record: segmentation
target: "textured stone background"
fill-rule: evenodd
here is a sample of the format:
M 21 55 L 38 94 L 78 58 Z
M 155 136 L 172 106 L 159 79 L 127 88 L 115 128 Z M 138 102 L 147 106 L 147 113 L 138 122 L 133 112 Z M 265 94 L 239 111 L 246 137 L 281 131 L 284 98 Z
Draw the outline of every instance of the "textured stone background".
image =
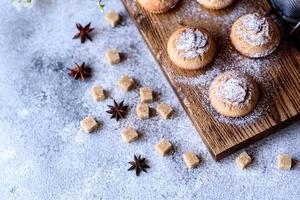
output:
M 255 159 L 253 164 L 245 171 L 241 172 L 235 165 L 233 161 L 236 154 L 217 163 L 210 156 L 191 123 L 151 55 L 120 1 L 114 0 L 107 1 L 106 11 L 114 8 L 124 16 L 123 24 L 112 30 L 105 22 L 103 14 L 98 11 L 95 0 L 78 0 L 68 1 L 40 0 L 34 8 L 17 12 L 8 1 L 1 0 L 0 8 L 0 117 L 0 199 L 84 199 L 190 199 L 300 199 L 300 168 L 298 163 L 292 171 L 285 172 L 275 169 L 276 157 L 278 153 L 287 153 L 293 155 L 296 159 L 300 160 L 300 126 L 299 122 L 251 146 L 247 150 Z M 114 84 L 125 73 L 130 74 L 138 80 L 140 85 L 149 85 L 162 95 L 152 106 L 163 100 L 173 105 L 176 109 L 176 114 L 170 121 L 164 121 L 156 116 L 142 123 L 136 119 L 134 107 L 138 101 L 137 90 L 124 94 Z M 127 118 L 118 123 L 110 119 L 105 112 L 107 104 L 111 103 L 111 99 L 95 104 L 91 99 L 90 89 L 94 83 L 99 83 L 109 91 L 111 97 L 119 101 L 123 99 L 133 107 Z M 74 81 L 66 74 L 73 63 L 86 61 L 94 70 L 94 77 L 86 83 Z M 94 41 L 81 45 L 78 40 L 72 40 L 75 30 L 74 22 L 85 24 L 90 21 L 96 30 L 93 36 Z M 127 172 L 128 163 L 136 152 L 148 158 L 151 169 L 137 178 L 133 172 Z M 87 114 L 94 115 L 103 125 L 95 134 L 89 135 L 82 132 L 79 128 L 79 121 Z M 162 137 L 169 138 L 175 147 L 175 152 L 170 157 L 162 158 L 153 151 L 153 145 Z M 116 47 L 126 54 L 125 61 L 116 66 L 108 66 L 103 58 L 104 51 L 109 47 Z M 190 171 L 186 169 L 181 156 L 185 150 L 193 150 L 203 157 L 203 161 L 197 169 Z M 133 125 L 142 133 L 142 137 L 135 143 L 128 145 L 121 140 L 120 133 L 126 125 Z

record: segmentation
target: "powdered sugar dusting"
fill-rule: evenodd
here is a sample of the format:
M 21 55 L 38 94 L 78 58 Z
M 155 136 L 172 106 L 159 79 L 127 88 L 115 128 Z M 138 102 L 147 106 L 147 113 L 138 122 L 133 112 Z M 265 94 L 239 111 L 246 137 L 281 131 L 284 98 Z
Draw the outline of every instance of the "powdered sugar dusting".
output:
M 245 102 L 247 93 L 247 86 L 245 82 L 245 80 L 240 77 L 236 77 L 238 78 L 230 78 L 224 81 L 219 87 L 217 91 L 217 95 L 219 99 L 225 102 L 227 102 L 233 105 L 240 105 Z
M 207 46 L 208 42 L 208 38 L 207 34 L 202 32 L 202 31 L 196 29 L 194 30 L 190 28 L 188 28 L 181 33 L 176 41 L 176 48 L 179 52 L 179 56 L 184 58 L 191 59 L 195 58 L 200 56 L 201 57 L 207 52 L 208 48 Z
M 257 13 L 253 13 L 255 14 L 250 14 L 246 15 L 241 18 L 242 26 L 238 27 L 238 32 L 243 39 L 247 42 L 253 45 L 257 46 L 261 46 L 270 42 L 270 27 L 268 22 L 266 18 L 261 16 Z
M 246 14 L 250 12 L 255 12 L 255 8 L 253 6 L 253 2 L 245 1 L 236 1 L 235 5 L 231 7 L 229 11 L 225 15 L 221 14 L 217 14 L 220 12 L 216 12 L 206 9 L 202 8 L 197 1 L 183 1 L 183 4 L 179 8 L 180 15 L 176 15 L 178 22 L 188 25 L 196 25 L 201 26 L 205 28 L 213 34 L 215 33 L 211 31 L 212 25 L 216 26 L 225 33 L 230 31 L 230 28 L 234 21 L 235 21 L 241 16 Z M 258 7 L 262 2 L 256 2 Z
M 261 1 L 255 2 L 255 6 L 252 1 L 240 0 L 225 11 L 226 14 L 205 9 L 198 4 L 197 1 L 184 1 L 178 7 L 176 12 L 181 14 L 176 15 L 178 24 L 195 27 L 199 26 L 207 29 L 213 36 L 217 43 L 217 47 L 218 51 L 215 59 L 211 67 L 205 71 L 199 72 L 199 75 L 192 77 L 178 74 L 171 68 L 165 68 L 169 76 L 176 81 L 176 85 L 192 87 L 193 90 L 201 96 L 199 100 L 214 117 L 218 121 L 229 124 L 240 125 L 247 123 L 252 123 L 260 119 L 262 115 L 269 113 L 272 106 L 272 98 L 274 94 L 274 89 L 270 82 L 271 77 L 267 73 L 269 68 L 273 67 L 272 63 L 277 63 L 281 55 L 273 55 L 280 53 L 276 52 L 267 58 L 253 59 L 247 58 L 236 51 L 231 44 L 229 37 L 229 34 L 233 23 L 240 17 L 250 13 L 254 13 L 263 6 Z M 243 117 L 233 118 L 225 117 L 216 112 L 214 108 L 211 105 L 209 100 L 208 91 L 211 82 L 221 73 L 230 70 L 236 70 L 250 75 L 257 81 L 260 86 L 260 98 L 257 106 L 251 113 Z M 264 55 L 256 55 L 260 57 L 268 55 L 276 49 L 272 49 Z M 185 94 L 179 93 L 181 98 L 186 98 Z M 169 23 L 167 20 L 165 23 Z
M 200 101 L 205 105 L 207 109 L 214 117 L 214 118 L 223 123 L 231 124 L 240 125 L 247 123 L 252 123 L 258 120 L 263 114 L 267 114 L 272 106 L 272 102 L 271 100 L 274 94 L 274 89 L 270 82 L 271 77 L 267 75 L 268 68 L 273 66 L 270 64 L 277 61 L 276 57 L 268 59 L 251 59 L 247 58 L 232 50 L 230 50 L 219 56 L 221 57 L 216 58 L 212 67 L 206 71 L 199 75 L 194 77 L 174 76 L 177 83 L 180 84 L 191 86 L 196 93 L 200 93 L 202 97 Z M 257 81 L 260 86 L 260 93 L 261 97 L 255 109 L 251 113 L 246 116 L 242 117 L 232 118 L 223 116 L 217 112 L 215 110 L 211 105 L 209 99 L 208 91 L 211 84 L 214 79 L 219 75 L 224 72 L 230 70 L 236 70 L 250 75 Z M 225 45 L 229 41 L 224 41 L 221 46 Z
M 271 64 L 277 62 L 281 55 L 271 55 L 266 58 L 256 59 L 247 58 L 236 51 L 231 44 L 229 37 L 230 30 L 233 23 L 240 17 L 249 13 L 255 13 L 260 6 L 261 2 L 257 2 L 257 7 L 253 6 L 253 2 L 243 1 L 237 1 L 236 5 L 225 15 L 218 15 L 211 11 L 204 9 L 197 4 L 198 3 L 193 1 L 188 3 L 184 3 L 180 9 L 181 14 L 178 21 L 184 25 L 195 25 L 195 21 L 199 21 L 198 25 L 208 29 L 217 42 L 218 53 L 211 67 L 205 71 L 199 73 L 199 75 L 192 77 L 184 76 L 175 74 L 171 69 L 167 72 L 176 80 L 177 84 L 190 86 L 197 93 L 201 94 L 201 99 L 198 99 L 214 117 L 217 120 L 223 123 L 239 125 L 247 123 L 253 123 L 269 112 L 272 106 L 272 102 L 271 100 L 274 94 L 274 89 L 270 82 L 270 77 L 267 72 L 270 67 L 275 67 Z M 230 70 L 236 70 L 247 74 L 253 77 L 257 81 L 260 86 L 260 98 L 257 106 L 251 113 L 243 117 L 232 118 L 223 116 L 215 111 L 215 109 L 211 106 L 208 93 L 209 87 L 214 79 L 220 74 Z M 244 94 L 243 89 L 238 87 L 235 87 L 234 93 L 229 94 L 224 92 L 223 94 L 226 98 L 238 101 L 242 101 Z M 206 24 L 206 22 L 210 22 L 213 20 L 214 25 L 219 30 L 215 32 L 211 24 Z M 233 87 L 231 84 L 236 83 L 231 80 L 228 84 Z M 255 25 L 251 24 L 251 29 L 255 30 Z M 222 35 L 217 35 L 219 31 Z
M 208 87 L 215 77 L 221 73 L 221 70 L 217 68 L 212 68 L 204 72 L 200 75 L 196 77 L 192 77 L 176 76 L 175 78 L 177 83 L 188 85 L 197 86 Z

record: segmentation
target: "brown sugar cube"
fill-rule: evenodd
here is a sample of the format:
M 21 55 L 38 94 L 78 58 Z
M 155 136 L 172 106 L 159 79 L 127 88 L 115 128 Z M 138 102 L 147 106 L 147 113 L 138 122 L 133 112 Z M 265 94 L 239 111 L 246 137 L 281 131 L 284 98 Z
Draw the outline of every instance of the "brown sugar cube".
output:
M 148 119 L 149 117 L 149 108 L 148 104 L 144 103 L 140 103 L 139 105 L 138 103 L 136 110 L 137 114 L 140 119 Z
M 186 152 L 185 152 L 183 156 L 184 161 L 189 169 L 197 167 L 199 165 L 200 161 L 197 155 L 192 152 L 188 152 L 190 151 Z
M 116 25 L 120 23 L 121 19 L 120 15 L 116 12 L 113 10 L 108 13 L 107 14 L 105 17 L 106 21 L 110 24 L 111 27 L 115 27 Z
M 242 170 L 243 170 L 250 164 L 252 160 L 250 156 L 245 152 L 241 153 L 235 160 L 235 161 L 238 167 Z
M 171 115 L 173 111 L 172 107 L 169 105 L 165 103 L 160 103 L 157 107 L 156 109 L 159 114 L 160 114 L 163 119 L 168 119 Z
M 132 89 L 135 83 L 133 79 L 127 75 L 124 75 L 118 82 L 118 86 L 125 91 L 128 91 Z
M 88 116 L 84 118 L 80 123 L 81 128 L 87 133 L 90 133 L 97 129 L 98 125 L 97 123 L 92 117 Z
M 101 101 L 105 100 L 106 96 L 105 98 L 105 93 L 101 86 L 95 85 L 97 86 L 93 86 L 92 89 L 92 95 L 95 102 Z
M 163 139 L 159 141 L 160 142 L 155 145 L 155 150 L 162 156 L 164 156 L 169 153 L 172 147 L 171 143 L 167 140 L 165 139 Z
M 138 134 L 133 128 L 129 127 L 125 129 L 121 135 L 122 139 L 127 143 L 129 143 L 134 141 L 138 138 Z
M 292 157 L 288 155 L 280 154 L 279 156 L 278 154 L 277 161 L 277 168 L 283 170 L 290 170 L 292 167 Z
M 117 64 L 121 62 L 121 59 L 120 54 L 117 49 L 113 48 L 112 49 L 108 49 L 105 54 L 106 59 L 109 64 Z
M 140 98 L 142 103 L 149 103 L 153 101 L 153 93 L 151 88 L 149 87 L 142 87 L 144 88 L 140 88 L 139 94 L 140 92 Z

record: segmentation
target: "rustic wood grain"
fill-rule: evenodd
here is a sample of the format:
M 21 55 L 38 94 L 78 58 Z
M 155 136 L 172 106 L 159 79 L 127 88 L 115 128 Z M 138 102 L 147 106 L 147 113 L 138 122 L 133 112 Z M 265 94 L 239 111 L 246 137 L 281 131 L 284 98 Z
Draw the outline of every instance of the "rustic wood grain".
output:
M 291 45 L 284 44 L 271 56 L 263 59 L 273 59 L 271 63 L 275 67 L 269 67 L 266 71 L 266 77 L 268 77 L 274 94 L 270 100 L 271 109 L 263 115 L 259 119 L 254 122 L 238 125 L 222 123 L 215 118 L 203 103 L 201 95 L 195 90 L 195 86 L 189 86 L 176 82 L 173 77 L 176 75 L 191 77 L 198 75 L 202 71 L 188 71 L 182 70 L 173 65 L 168 57 L 166 48 L 168 39 L 171 34 L 182 25 L 197 26 L 204 27 L 215 35 L 217 42 L 227 37 L 229 33 L 224 32 L 214 20 L 201 20 L 182 17 L 182 7 L 186 4 L 190 3 L 195 0 L 184 0 L 176 8 L 169 12 L 164 14 L 150 14 L 135 3 L 135 0 L 122 0 L 124 4 L 151 51 L 182 103 L 198 131 L 200 135 L 214 159 L 218 160 L 243 147 L 274 132 L 275 129 L 283 127 L 292 121 L 298 119 L 300 111 L 300 52 Z M 218 16 L 226 17 L 235 6 L 239 6 L 247 2 L 244 0 L 234 5 L 230 8 L 220 11 L 210 11 L 211 18 Z M 270 8 L 269 4 L 265 1 L 259 4 L 254 1 L 250 4 L 248 0 L 249 11 L 266 10 Z M 226 46 L 221 48 L 227 48 Z

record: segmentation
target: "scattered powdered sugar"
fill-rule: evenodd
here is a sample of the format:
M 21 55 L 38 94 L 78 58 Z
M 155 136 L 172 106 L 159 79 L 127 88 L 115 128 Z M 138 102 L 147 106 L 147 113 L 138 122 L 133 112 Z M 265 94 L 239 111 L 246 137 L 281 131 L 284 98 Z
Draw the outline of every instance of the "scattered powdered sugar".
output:
M 247 85 L 244 79 L 242 79 L 242 77 L 233 77 L 223 81 L 217 90 L 217 95 L 219 99 L 225 101 L 223 102 L 228 102 L 233 105 L 240 105 L 245 102 L 247 94 Z
M 270 112 L 270 108 L 273 106 L 271 101 L 274 94 L 274 89 L 270 82 L 271 77 L 267 75 L 268 68 L 273 66 L 270 64 L 278 60 L 274 58 L 268 59 L 250 59 L 236 53 L 228 52 L 231 53 L 230 57 L 225 53 L 218 58 L 216 58 L 212 67 L 206 71 L 199 75 L 194 77 L 174 76 L 177 84 L 192 86 L 196 93 L 200 93 L 202 98 L 200 100 L 207 109 L 214 117 L 214 118 L 223 123 L 231 124 L 240 125 L 247 123 L 251 123 L 257 121 L 261 116 Z M 249 115 L 242 117 L 232 118 L 223 116 L 214 110 L 210 103 L 208 91 L 211 84 L 214 79 L 219 75 L 224 72 L 230 70 L 236 70 L 248 74 L 254 78 L 260 86 L 260 98 L 258 104 L 254 110 Z
M 258 1 L 254 5 L 252 1 L 245 0 L 238 1 L 226 11 L 226 14 L 221 14 L 217 11 L 213 11 L 202 8 L 197 1 L 183 1 L 178 8 L 177 12 L 181 14 L 176 15 L 178 24 L 195 27 L 196 26 L 200 26 L 207 29 L 213 36 L 217 43 L 218 53 L 211 67 L 205 71 L 199 72 L 199 75 L 193 77 L 181 75 L 178 74 L 170 68 L 166 69 L 169 76 L 175 80 L 176 84 L 182 86 L 186 85 L 193 88 L 195 93 L 199 93 L 201 97 L 200 101 L 213 116 L 217 120 L 223 123 L 239 125 L 247 123 L 252 123 L 258 120 L 264 115 L 269 113 L 272 107 L 272 98 L 274 94 L 274 89 L 270 81 L 271 77 L 267 73 L 269 67 L 273 67 L 273 63 L 277 63 L 281 55 L 273 55 L 275 54 L 281 54 L 277 52 L 266 58 L 254 59 L 247 58 L 236 51 L 231 44 L 229 37 L 232 24 L 240 17 L 248 14 L 257 12 L 258 9 L 262 7 L 262 2 Z M 257 106 L 251 113 L 243 117 L 231 118 L 220 115 L 211 105 L 209 100 L 208 91 L 212 81 L 221 73 L 230 70 L 236 70 L 250 75 L 260 84 L 260 98 Z M 188 46 L 188 42 L 192 43 L 195 42 L 195 34 L 185 43 L 181 47 Z M 256 25 L 250 24 L 249 30 L 253 30 L 258 29 Z M 181 98 L 185 98 L 184 94 L 179 93 Z M 267 55 L 272 52 L 267 52 L 266 55 Z M 275 49 L 269 50 L 274 52 Z M 132 7 L 135 7 L 134 2 Z M 172 32 L 176 30 L 171 30 Z M 222 33 L 221 35 L 217 33 Z
M 223 32 L 229 32 L 230 28 L 234 21 L 235 21 L 241 16 L 249 13 L 250 12 L 255 12 L 256 10 L 253 5 L 253 2 L 246 0 L 235 1 L 237 2 L 234 5 L 230 7 L 228 13 L 227 10 L 225 15 L 218 11 L 214 11 L 206 9 L 200 6 L 200 4 L 196 1 L 183 1 L 179 8 L 177 12 L 181 14 L 176 15 L 178 23 L 185 25 L 192 25 L 201 26 L 207 29 L 210 33 L 215 34 L 211 30 L 215 25 Z M 261 2 L 256 2 L 256 4 L 258 7 Z
M 207 45 L 208 43 L 208 38 L 207 34 L 202 32 L 202 31 L 196 29 L 194 30 L 190 28 L 188 28 L 181 33 L 176 41 L 176 48 L 179 52 L 179 56 L 183 58 L 192 59 L 198 57 L 202 57 L 204 53 L 206 53 L 208 49 Z
M 194 77 L 176 76 L 175 78 L 177 83 L 183 84 L 185 85 L 200 86 L 204 87 L 208 87 L 215 77 L 217 77 L 221 72 L 222 71 L 218 68 L 212 68 L 204 72 L 201 75 Z
M 241 20 L 242 24 L 243 25 L 238 28 L 238 32 L 245 41 L 251 44 L 256 46 L 260 46 L 266 44 L 270 41 L 270 28 L 268 20 L 264 17 L 260 15 L 257 13 L 252 13 L 254 14 L 249 14 L 242 17 Z
M 274 48 L 267 49 L 264 51 L 251 54 L 252 57 L 255 58 L 259 58 L 267 56 L 274 52 L 277 48 L 279 44 L 278 42 L 277 44 L 272 47 Z
M 211 67 L 203 72 L 199 72 L 199 75 L 191 77 L 176 74 L 170 68 L 168 74 L 173 77 L 178 85 L 186 85 L 193 88 L 194 92 L 200 94 L 201 98 L 199 100 L 214 117 L 217 120 L 223 123 L 238 125 L 242 125 L 246 123 L 252 123 L 258 120 L 264 115 L 269 113 L 273 106 L 272 99 L 274 95 L 274 88 L 271 83 L 271 77 L 267 74 L 269 67 L 274 67 L 273 63 L 277 63 L 281 56 L 279 51 L 266 58 L 256 59 L 251 59 L 244 56 L 237 52 L 233 47 L 229 38 L 229 35 L 232 24 L 240 17 L 249 13 L 254 13 L 261 6 L 261 2 L 259 2 L 255 5 L 251 2 L 245 0 L 237 1 L 237 2 L 226 15 L 220 15 L 202 8 L 195 1 L 184 3 L 180 9 L 181 14 L 178 21 L 184 25 L 195 25 L 194 21 L 202 21 L 198 25 L 208 29 L 213 36 L 217 43 L 218 52 L 214 61 Z M 260 98 L 256 107 L 251 113 L 243 117 L 232 118 L 223 116 L 217 112 L 210 104 L 208 90 L 213 80 L 222 73 L 231 70 L 236 70 L 247 74 L 251 76 L 257 81 L 260 86 Z M 224 86 L 228 87 L 227 92 L 222 92 L 224 97 L 232 100 L 241 101 L 245 95 L 243 88 L 238 85 L 238 81 L 231 80 Z M 250 24 L 249 29 L 253 30 L 257 29 L 255 24 Z M 206 22 L 210 22 L 213 21 L 214 25 L 206 24 Z M 234 88 L 231 93 L 229 88 Z M 217 34 L 218 32 L 222 33 L 221 35 Z M 248 94 L 246 90 L 246 97 Z M 216 31 L 216 26 L 218 30 Z

